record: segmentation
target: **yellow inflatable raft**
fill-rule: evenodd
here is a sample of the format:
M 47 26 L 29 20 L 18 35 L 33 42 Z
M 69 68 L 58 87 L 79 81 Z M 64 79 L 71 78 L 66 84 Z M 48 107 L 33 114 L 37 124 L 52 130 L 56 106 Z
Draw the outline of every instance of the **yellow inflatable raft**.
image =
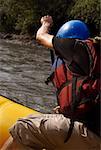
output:
M 24 106 L 14 102 L 10 100 L 9 99 L 2 96 L 0 96 L 0 149 L 2 146 L 6 141 L 9 137 L 10 136 L 9 133 L 9 129 L 12 125 L 13 124 L 15 123 L 18 118 L 27 116 L 28 115 L 34 113 L 34 114 L 38 113 L 40 113 L 36 111 L 28 108 Z

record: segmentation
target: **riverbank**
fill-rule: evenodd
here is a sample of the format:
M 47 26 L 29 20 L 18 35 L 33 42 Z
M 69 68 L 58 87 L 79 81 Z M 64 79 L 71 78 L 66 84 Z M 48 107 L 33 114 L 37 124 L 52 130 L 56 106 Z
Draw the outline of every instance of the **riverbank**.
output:
M 29 46 L 33 47 L 35 45 L 40 45 L 36 42 L 35 35 L 31 36 L 27 34 L 19 34 L 21 35 L 6 33 L 0 33 L 0 39 L 3 39 L 10 43 L 13 43 L 18 44 L 24 46 L 22 45 L 27 46 Z M 95 36 L 96 37 L 92 38 L 94 41 L 94 43 L 96 39 L 96 42 L 99 41 L 101 41 L 101 37 Z
M 3 39 L 10 43 L 13 43 L 21 45 L 32 46 L 35 44 L 37 44 L 36 39 L 35 41 L 35 36 L 31 36 L 26 34 L 22 35 L 13 34 L 7 33 L 0 33 L 0 39 Z

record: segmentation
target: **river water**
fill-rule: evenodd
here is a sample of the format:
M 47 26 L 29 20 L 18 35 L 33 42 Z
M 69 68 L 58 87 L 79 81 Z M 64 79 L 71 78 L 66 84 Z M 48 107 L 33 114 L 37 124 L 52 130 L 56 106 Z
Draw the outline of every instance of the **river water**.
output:
M 50 54 L 49 50 L 43 47 L 33 43 L 33 47 L 9 42 L 5 40 L 0 40 L 0 95 L 2 95 L 14 100 L 24 105 L 44 113 L 51 113 L 52 108 L 56 105 L 56 99 L 54 91 L 52 84 L 48 85 L 47 86 L 44 82 L 48 76 L 50 72 L 51 65 Z

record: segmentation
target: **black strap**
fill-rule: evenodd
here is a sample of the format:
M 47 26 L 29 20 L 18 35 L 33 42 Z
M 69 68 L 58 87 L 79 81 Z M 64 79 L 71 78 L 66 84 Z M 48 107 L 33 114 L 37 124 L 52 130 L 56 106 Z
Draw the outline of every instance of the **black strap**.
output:
M 64 72 L 66 79 L 66 81 L 68 81 L 67 76 L 67 69 L 66 64 L 64 60 L 65 59 L 59 58 L 62 60 L 64 67 Z
M 72 98 L 71 111 L 71 116 L 69 130 L 67 136 L 64 142 L 65 143 L 68 141 L 72 134 L 73 129 L 74 125 L 74 119 L 73 115 L 75 111 L 75 107 L 76 97 L 76 91 L 77 77 L 75 76 L 73 76 L 72 85 Z
M 75 109 L 75 104 L 77 100 L 75 99 L 77 99 L 76 96 L 76 91 L 77 77 L 75 76 L 73 76 L 72 85 L 72 98 L 71 109 L 72 115 L 74 113 Z
M 46 84 L 48 85 L 49 82 L 52 81 L 54 74 L 54 73 L 53 71 L 45 81 Z M 52 64 L 53 65 L 55 58 L 53 50 L 50 49 L 51 62 Z
M 67 81 L 60 86 L 57 90 L 56 95 L 58 96 L 64 87 L 69 85 L 71 82 L 69 79 L 68 81 Z
M 52 72 L 49 77 L 45 80 L 45 83 L 48 85 L 49 82 L 51 82 L 54 76 L 54 72 Z
M 53 50 L 50 49 L 51 61 L 52 65 L 53 65 L 55 58 Z
M 71 137 L 74 125 L 74 120 L 72 118 L 70 121 L 69 129 L 66 139 L 65 138 L 64 143 L 66 143 L 69 139 Z

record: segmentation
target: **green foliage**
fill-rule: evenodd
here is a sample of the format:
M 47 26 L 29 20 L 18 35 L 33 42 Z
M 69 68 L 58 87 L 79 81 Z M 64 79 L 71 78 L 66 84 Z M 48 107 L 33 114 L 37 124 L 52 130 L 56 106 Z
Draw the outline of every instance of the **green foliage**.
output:
M 57 31 L 62 24 L 66 21 L 72 19 L 79 19 L 83 20 L 88 24 L 90 28 L 92 33 L 95 34 L 99 33 L 100 7 L 100 1 L 98 0 L 53 0 L 0 0 L 0 31 L 5 32 L 14 32 L 18 34 L 26 34 L 24 33 L 34 34 L 39 27 L 40 25 L 40 18 L 45 15 L 48 15 L 46 14 L 52 15 L 54 22 L 53 31 L 57 32 Z
M 19 33 L 29 33 L 31 32 L 31 28 L 36 25 L 33 24 L 36 24 L 37 20 L 36 22 L 37 17 L 35 16 L 39 16 L 37 14 L 37 6 L 35 1 L 31 0 L 23 0 L 19 1 L 15 0 L 6 0 L 8 1 L 2 0 L 0 3 L 0 9 L 1 7 L 3 12 L 4 11 L 6 17 L 5 21 L 2 16 L 0 18 L 2 18 L 1 20 L 3 19 L 3 23 L 2 21 L 0 21 L 1 23 L 0 30 L 3 26 L 4 28 L 3 30 L 8 32 L 12 32 L 12 30 Z M 9 28 L 9 31 L 6 29 Z M 5 27 L 4 25 L 5 23 Z M 9 27 L 10 25 L 10 29 Z
M 76 19 L 80 19 L 86 22 L 89 26 L 89 28 L 93 35 L 94 34 L 99 35 L 100 33 L 99 29 L 100 27 L 99 28 L 100 22 L 100 1 L 98 0 L 75 0 L 74 3 L 74 5 L 72 5 L 71 10 L 69 14 L 69 18 Z M 68 14 L 68 9 L 67 12 Z

